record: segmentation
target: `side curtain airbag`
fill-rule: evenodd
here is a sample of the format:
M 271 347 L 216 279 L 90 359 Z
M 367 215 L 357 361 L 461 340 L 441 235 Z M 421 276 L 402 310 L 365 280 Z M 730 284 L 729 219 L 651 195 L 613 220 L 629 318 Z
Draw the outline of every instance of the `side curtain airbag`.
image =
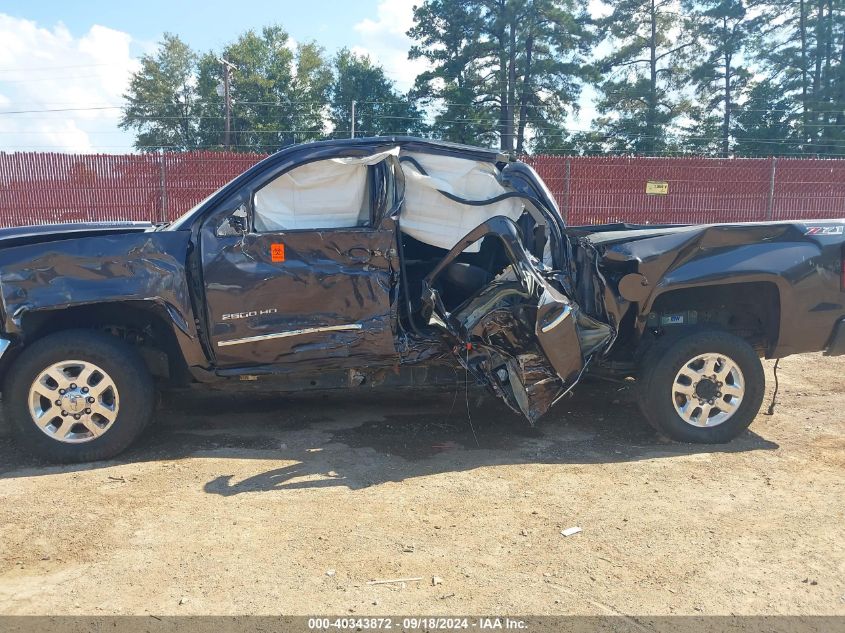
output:
M 322 160 L 299 166 L 281 175 L 257 191 L 255 195 L 255 227 L 258 232 L 265 232 L 299 229 L 344 228 L 363 225 L 369 218 L 369 199 L 367 193 L 367 167 L 378 163 L 390 156 L 398 156 L 399 147 L 361 158 L 347 157 Z
M 401 163 L 405 178 L 405 200 L 401 215 L 401 228 L 404 233 L 427 244 L 449 250 L 468 232 L 494 216 L 505 216 L 515 221 L 522 215 L 524 204 L 519 198 L 509 198 L 486 205 L 477 206 L 464 204 L 444 196 L 441 191 L 452 194 L 457 197 L 474 201 L 494 198 L 509 191 L 498 180 L 498 171 L 494 164 L 446 156 L 417 153 L 406 153 L 423 168 L 427 175 L 422 174 L 411 161 Z M 466 252 L 479 252 L 480 242 L 466 249 Z

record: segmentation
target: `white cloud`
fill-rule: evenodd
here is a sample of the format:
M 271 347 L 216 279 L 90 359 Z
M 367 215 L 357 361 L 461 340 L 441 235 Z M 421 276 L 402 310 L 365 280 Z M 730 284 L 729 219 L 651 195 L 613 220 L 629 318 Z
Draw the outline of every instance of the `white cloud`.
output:
M 31 150 L 79 152 L 122 152 L 130 150 L 132 136 L 117 129 L 116 124 L 120 114 L 119 108 L 101 109 L 120 105 L 131 73 L 138 68 L 138 62 L 130 56 L 131 36 L 127 33 L 94 24 L 82 37 L 76 37 L 61 23 L 47 29 L 33 21 L 0 14 L 0 103 L 4 111 L 28 111 L 20 114 L 6 114 L 0 118 L 0 150 L 15 151 Z M 52 109 L 65 110 L 58 112 L 29 112 Z M 81 110 L 75 108 L 102 108 Z
M 603 0 L 589 0 L 587 10 L 591 17 L 595 19 L 609 16 L 612 12 L 613 7 L 607 2 Z
M 354 25 L 354 29 L 359 36 L 359 43 L 350 49 L 355 53 L 369 55 L 372 60 L 383 66 L 388 77 L 395 82 L 399 90 L 406 91 L 413 85 L 415 77 L 429 67 L 428 63 L 422 59 L 408 60 L 408 51 L 413 42 L 405 33 L 413 26 L 413 6 L 421 0 L 381 0 L 377 8 L 377 19 L 366 18 Z

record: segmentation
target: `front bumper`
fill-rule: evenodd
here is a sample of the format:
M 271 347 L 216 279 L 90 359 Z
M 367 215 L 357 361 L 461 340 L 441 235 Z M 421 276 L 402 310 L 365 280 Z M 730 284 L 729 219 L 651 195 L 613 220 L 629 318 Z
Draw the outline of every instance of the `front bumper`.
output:
M 843 318 L 835 325 L 830 341 L 825 350 L 824 354 L 828 356 L 834 356 L 845 355 L 845 318 Z

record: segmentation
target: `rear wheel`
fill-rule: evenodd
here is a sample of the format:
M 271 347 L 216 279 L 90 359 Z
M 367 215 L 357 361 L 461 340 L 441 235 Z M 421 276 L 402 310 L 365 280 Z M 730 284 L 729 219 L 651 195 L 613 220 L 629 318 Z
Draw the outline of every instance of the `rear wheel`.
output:
M 154 386 L 146 367 L 133 347 L 112 336 L 85 330 L 73 330 L 52 334 L 25 348 L 8 372 L 4 387 L 4 403 L 21 443 L 33 452 L 53 461 L 78 462 L 110 458 L 122 451 L 137 437 L 151 419 L 154 402 Z
M 717 331 L 700 331 L 659 341 L 644 357 L 639 377 L 639 404 L 644 415 L 655 428 L 675 440 L 700 443 L 720 443 L 730 441 L 749 426 L 760 409 L 765 392 L 765 377 L 760 360 L 753 348 L 744 340 L 729 333 Z

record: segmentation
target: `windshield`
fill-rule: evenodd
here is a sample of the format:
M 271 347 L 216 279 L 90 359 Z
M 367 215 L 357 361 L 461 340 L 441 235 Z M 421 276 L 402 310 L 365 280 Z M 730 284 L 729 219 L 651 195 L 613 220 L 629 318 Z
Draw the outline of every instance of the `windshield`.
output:
M 172 222 L 164 224 L 161 228 L 166 228 L 170 230 L 179 230 L 196 211 L 205 204 L 232 181 L 229 181 L 204 198 L 199 202 Z

